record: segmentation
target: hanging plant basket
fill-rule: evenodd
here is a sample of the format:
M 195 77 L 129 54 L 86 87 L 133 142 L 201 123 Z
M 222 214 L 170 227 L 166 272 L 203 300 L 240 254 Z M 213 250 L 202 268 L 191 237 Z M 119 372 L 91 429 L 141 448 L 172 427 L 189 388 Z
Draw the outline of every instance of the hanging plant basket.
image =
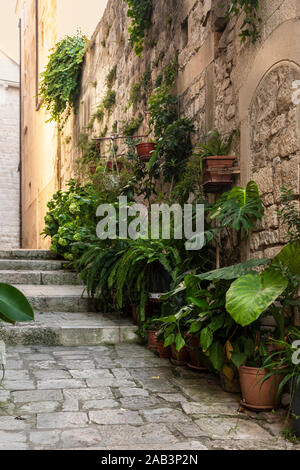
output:
M 224 172 L 224 170 L 233 168 L 233 165 L 235 160 L 235 156 L 211 156 L 207 157 L 204 157 L 203 161 L 204 163 L 204 178 L 203 183 L 205 188 L 207 192 L 218 192 L 223 190 L 225 186 L 230 186 L 233 181 L 232 174 Z
M 120 161 L 115 162 L 114 160 L 110 160 L 108 161 L 107 162 L 107 167 L 108 171 L 116 171 L 116 170 L 120 171 L 122 169 L 123 165 L 124 164 Z
M 89 168 L 90 174 L 93 175 L 95 174 L 97 167 L 97 166 L 93 164 L 94 165 L 90 165 Z
M 155 150 L 155 143 L 149 142 L 145 142 L 147 143 L 140 143 L 136 145 L 136 149 L 140 160 L 144 162 L 148 162 L 151 159 L 152 155 L 152 154 Z

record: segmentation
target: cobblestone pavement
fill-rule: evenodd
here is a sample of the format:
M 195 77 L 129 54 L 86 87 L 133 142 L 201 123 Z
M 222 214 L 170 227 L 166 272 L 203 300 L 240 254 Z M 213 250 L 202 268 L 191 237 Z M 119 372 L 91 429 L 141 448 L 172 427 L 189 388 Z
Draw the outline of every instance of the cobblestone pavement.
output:
M 159 358 L 141 346 L 124 344 L 113 346 L 67 348 L 59 347 L 9 347 L 4 389 L 0 389 L 0 449 L 123 449 L 167 450 L 246 449 L 300 449 L 299 445 L 293 446 L 278 435 L 284 426 L 285 414 L 283 410 L 271 413 L 238 412 L 239 397 L 222 391 L 216 378 L 210 374 L 193 372 L 186 368 L 173 367 L 168 360 Z

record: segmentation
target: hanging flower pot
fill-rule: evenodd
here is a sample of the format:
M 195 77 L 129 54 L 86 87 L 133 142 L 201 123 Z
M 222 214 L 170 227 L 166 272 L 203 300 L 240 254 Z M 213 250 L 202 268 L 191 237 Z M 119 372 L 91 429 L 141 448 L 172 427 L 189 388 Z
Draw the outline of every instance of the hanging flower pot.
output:
M 232 175 L 230 174 L 223 173 L 222 170 L 233 168 L 233 165 L 235 158 L 234 156 L 211 156 L 203 158 L 204 166 L 204 178 L 203 182 L 205 189 L 209 192 L 217 192 L 221 190 L 225 187 L 232 184 Z
M 114 162 L 116 161 L 110 160 L 107 163 L 107 169 L 110 171 L 116 171 L 118 169 L 119 172 L 122 169 L 123 165 L 124 164 L 120 161 Z
M 145 143 L 140 143 L 136 145 L 137 152 L 140 160 L 144 162 L 148 162 L 151 159 L 152 155 L 152 154 L 155 150 L 155 143 L 151 142 L 147 142 Z
M 284 376 L 284 374 L 273 375 L 263 382 L 262 379 L 270 372 L 267 370 L 254 367 L 241 366 L 239 369 L 240 382 L 243 400 L 241 404 L 247 408 L 258 410 L 272 410 L 279 406 L 277 395 L 279 386 Z
M 94 163 L 93 165 L 90 165 L 89 168 L 90 174 L 94 175 L 96 171 L 97 167 Z

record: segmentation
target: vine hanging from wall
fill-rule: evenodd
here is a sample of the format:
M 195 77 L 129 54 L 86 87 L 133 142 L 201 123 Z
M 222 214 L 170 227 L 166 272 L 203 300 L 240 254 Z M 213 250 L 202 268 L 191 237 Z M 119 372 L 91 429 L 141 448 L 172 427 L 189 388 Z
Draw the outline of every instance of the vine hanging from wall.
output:
M 131 43 L 135 50 L 136 54 L 140 57 L 144 49 L 144 43 L 145 31 L 151 26 L 151 22 L 153 9 L 153 0 L 124 0 L 128 5 L 128 11 L 127 13 L 128 17 L 132 19 L 131 25 L 129 29 L 130 39 Z
M 67 36 L 55 45 L 49 57 L 49 61 L 44 72 L 41 75 L 41 80 L 39 92 L 40 97 L 43 103 L 50 115 L 49 121 L 57 121 L 62 128 L 68 118 L 72 108 L 76 111 L 80 88 L 81 72 L 88 41 L 86 37 L 78 33 L 76 36 Z
M 245 18 L 241 26 L 241 31 L 240 33 L 241 41 L 245 43 L 248 38 L 254 43 L 259 39 L 260 35 L 259 29 L 259 25 L 262 21 L 258 14 L 259 4 L 259 0 L 230 0 L 230 5 L 227 11 L 227 16 L 237 16 L 241 13 L 245 13 Z

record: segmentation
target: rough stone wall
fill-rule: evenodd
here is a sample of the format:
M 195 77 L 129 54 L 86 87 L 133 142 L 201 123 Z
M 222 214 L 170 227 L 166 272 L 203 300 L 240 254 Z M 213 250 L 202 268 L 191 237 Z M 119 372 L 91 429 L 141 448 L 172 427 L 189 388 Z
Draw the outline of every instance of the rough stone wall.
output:
M 250 150 L 252 169 L 252 177 L 259 185 L 261 191 L 266 212 L 263 221 L 258 226 L 251 238 L 251 250 L 256 256 L 273 257 L 287 241 L 287 229 L 278 218 L 277 211 L 280 207 L 280 189 L 284 186 L 291 186 L 299 195 L 300 167 L 299 134 L 299 107 L 293 102 L 292 97 L 294 91 L 293 82 L 300 79 L 300 68 L 292 64 L 281 64 L 268 73 L 257 90 L 251 107 L 250 118 L 251 145 Z
M 1 222 L 0 227 L 0 249 L 5 249 L 18 248 L 20 239 L 20 222 L 19 211 L 20 204 L 19 143 L 19 88 L 18 84 L 19 68 L 17 64 L 0 52 L 0 218 Z
M 39 160 L 41 134 L 46 125 L 40 123 L 45 117 L 34 121 L 36 127 L 28 126 L 28 171 L 27 184 L 31 180 L 33 187 L 24 187 L 25 199 L 29 197 L 26 219 L 29 228 L 25 246 L 44 246 L 38 234 L 42 229 L 42 218 L 46 210 L 47 198 L 52 188 L 63 188 L 75 171 L 75 163 L 80 153 L 77 145 L 80 134 L 87 132 L 91 138 L 105 133 L 110 135 L 116 122 L 119 135 L 125 122 L 141 113 L 145 117 L 148 99 L 163 69 L 179 50 L 180 69 L 176 86 L 179 99 L 179 114 L 193 118 L 196 130 L 194 142 L 204 138 L 211 129 L 217 128 L 224 134 L 238 128 L 241 137 L 235 141 L 232 152 L 236 157 L 241 173 L 235 177 L 234 183 L 245 186 L 252 177 L 257 180 L 267 206 L 265 225 L 254 234 L 252 244 L 247 250 L 247 256 L 256 251 L 259 255 L 270 254 L 269 249 L 278 247 L 283 240 L 273 219 L 272 212 L 279 200 L 273 201 L 268 186 L 270 180 L 261 171 L 272 174 L 272 185 L 281 184 L 282 179 L 274 179 L 277 172 L 298 175 L 299 163 L 296 158 L 299 145 L 298 136 L 294 139 L 289 137 L 290 129 L 280 130 L 270 137 L 266 130 L 260 149 L 254 148 L 253 137 L 258 122 L 268 124 L 268 118 L 262 117 L 266 114 L 265 104 L 269 105 L 268 85 L 264 85 L 264 81 L 272 70 L 280 63 L 284 73 L 289 73 L 291 63 L 300 66 L 300 0 L 260 0 L 261 37 L 255 45 L 248 41 L 242 45 L 239 37 L 243 16 L 226 21 L 219 0 L 154 0 L 153 24 L 146 35 L 146 47 L 141 59 L 136 56 L 129 42 L 127 8 L 124 0 L 109 0 L 104 15 L 93 34 L 84 65 L 78 114 L 71 119 L 57 141 L 51 133 L 44 133 L 45 158 L 35 166 L 36 171 L 31 171 L 33 159 Z M 113 88 L 116 92 L 116 103 L 110 114 L 106 113 L 102 123 L 95 121 L 92 129 L 87 129 L 91 117 L 107 92 L 106 76 L 117 65 L 117 75 Z M 293 140 L 293 147 L 288 155 L 275 155 L 274 159 L 263 157 L 260 164 L 265 168 L 257 166 L 257 153 L 269 154 L 269 146 L 274 146 L 277 138 L 284 145 L 286 139 Z M 132 86 L 142 81 L 148 69 L 150 73 L 150 87 L 145 91 L 142 86 L 140 99 L 134 104 L 129 103 Z M 148 129 L 145 118 L 137 133 L 144 134 Z M 271 119 L 280 121 L 282 113 L 278 111 Z M 255 103 L 261 88 L 263 103 Z M 32 110 L 28 114 L 28 122 L 33 122 L 32 112 L 37 112 Z M 286 110 L 286 119 L 289 124 L 291 110 Z M 291 182 L 299 193 L 299 181 Z M 31 223 L 37 212 L 39 223 Z M 32 36 L 25 47 L 30 51 Z M 32 90 L 28 95 L 28 100 L 32 100 Z M 31 105 L 26 101 L 25 109 Z M 30 88 L 30 83 L 24 86 Z

